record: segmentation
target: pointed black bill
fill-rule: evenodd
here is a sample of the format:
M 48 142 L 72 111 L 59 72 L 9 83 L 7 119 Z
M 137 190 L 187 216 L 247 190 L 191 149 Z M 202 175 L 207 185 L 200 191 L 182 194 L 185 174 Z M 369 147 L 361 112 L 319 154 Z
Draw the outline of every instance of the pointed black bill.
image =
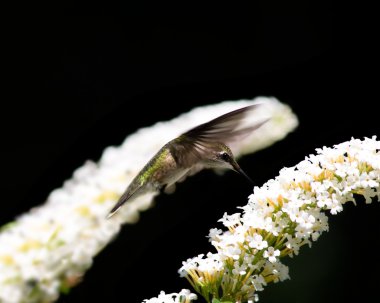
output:
M 231 160 L 231 165 L 232 165 L 235 171 L 239 173 L 243 176 L 253 185 L 254 185 L 254 183 L 252 179 L 241 169 L 237 162 L 233 160 L 232 162 Z

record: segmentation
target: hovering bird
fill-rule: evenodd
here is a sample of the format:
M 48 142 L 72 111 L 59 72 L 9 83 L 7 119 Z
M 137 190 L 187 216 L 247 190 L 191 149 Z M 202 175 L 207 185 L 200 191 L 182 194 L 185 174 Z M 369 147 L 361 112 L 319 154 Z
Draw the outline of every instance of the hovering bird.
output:
M 183 181 L 187 176 L 192 175 L 204 168 L 226 168 L 231 169 L 239 173 L 252 182 L 252 181 L 240 167 L 234 158 L 229 145 L 245 137 L 268 121 L 270 119 L 243 126 L 243 121 L 250 112 L 256 109 L 260 105 L 256 104 L 238 109 L 218 117 L 206 123 L 200 125 L 186 132 L 165 144 L 143 168 L 133 180 L 110 212 L 107 218 L 112 217 L 120 208 L 125 203 L 131 199 L 150 191 L 157 191 L 163 189 L 168 193 L 173 192 L 175 188 L 175 183 Z

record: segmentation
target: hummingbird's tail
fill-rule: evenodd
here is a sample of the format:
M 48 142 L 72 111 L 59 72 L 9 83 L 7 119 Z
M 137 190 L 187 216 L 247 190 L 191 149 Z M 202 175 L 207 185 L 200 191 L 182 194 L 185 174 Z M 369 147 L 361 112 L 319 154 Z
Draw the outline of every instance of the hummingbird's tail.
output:
M 111 210 L 107 216 L 107 219 L 109 219 L 115 214 L 116 214 L 119 209 L 141 188 L 140 186 L 133 191 L 131 191 L 127 189 L 124 193 L 119 199 L 118 201 L 115 205 Z
M 120 199 L 114 207 L 113 207 L 109 213 L 106 218 L 109 219 L 117 212 L 126 201 L 122 201 Z

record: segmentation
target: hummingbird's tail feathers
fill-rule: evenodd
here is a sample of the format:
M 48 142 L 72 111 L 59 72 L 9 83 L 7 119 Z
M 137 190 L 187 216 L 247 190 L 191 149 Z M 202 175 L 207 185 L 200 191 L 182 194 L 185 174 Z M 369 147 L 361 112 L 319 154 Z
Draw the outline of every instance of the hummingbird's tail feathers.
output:
M 118 210 L 121 206 L 119 206 L 119 207 L 114 210 L 114 209 L 108 213 L 107 217 L 106 218 L 107 220 L 111 218 L 112 216 L 113 218 L 113 216 Z
M 112 209 L 108 214 L 106 218 L 109 219 L 118 211 L 125 202 L 126 201 L 121 202 L 120 200 Z
M 107 216 L 107 219 L 109 219 L 115 214 L 116 214 L 119 209 L 129 200 L 130 200 L 141 187 L 141 186 L 132 191 L 127 189 L 119 199 L 117 203 L 115 205 L 111 210 Z

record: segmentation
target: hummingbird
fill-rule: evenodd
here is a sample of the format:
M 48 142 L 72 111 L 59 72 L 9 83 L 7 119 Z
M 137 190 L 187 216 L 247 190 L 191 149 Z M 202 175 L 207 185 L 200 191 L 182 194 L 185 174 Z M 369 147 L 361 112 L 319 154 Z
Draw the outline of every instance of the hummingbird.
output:
M 176 182 L 182 182 L 186 177 L 194 174 L 205 168 L 224 168 L 231 169 L 239 173 L 252 183 L 254 183 L 241 168 L 236 161 L 229 146 L 245 137 L 268 121 L 268 119 L 242 127 L 243 121 L 249 113 L 257 108 L 260 104 L 255 104 L 232 111 L 193 128 L 167 143 L 156 153 L 131 182 L 109 213 L 107 218 L 112 217 L 125 203 L 138 196 L 151 191 L 158 191 L 162 189 L 168 194 L 174 191 Z

